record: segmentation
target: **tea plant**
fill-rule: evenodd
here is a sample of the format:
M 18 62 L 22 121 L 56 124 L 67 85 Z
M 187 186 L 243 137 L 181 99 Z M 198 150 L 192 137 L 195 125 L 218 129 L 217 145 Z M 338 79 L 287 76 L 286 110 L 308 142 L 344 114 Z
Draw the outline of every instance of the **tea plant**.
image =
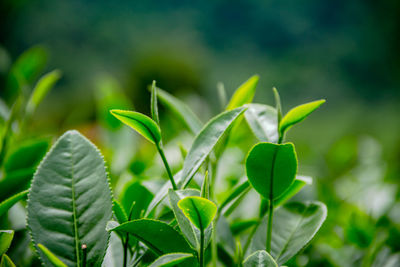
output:
M 222 112 L 203 124 L 187 105 L 165 91 L 157 87 L 154 81 L 151 87 L 151 117 L 131 110 L 111 109 L 110 113 L 117 119 L 137 132 L 154 145 L 163 164 L 169 180 L 153 194 L 146 184 L 136 181 L 126 183 L 121 194 L 114 195 L 104 159 L 97 147 L 76 130 L 68 131 L 61 136 L 47 153 L 36 170 L 28 192 L 22 186 L 13 184 L 15 179 L 7 177 L 13 168 L 20 170 L 21 158 L 15 155 L 29 156 L 29 146 L 10 153 L 5 149 L 12 133 L 10 126 L 15 118 L 10 114 L 3 134 L 2 160 L 4 158 L 3 171 L 7 176 L 2 182 L 10 191 L 3 190 L 4 201 L 0 205 L 0 215 L 4 214 L 15 204 L 28 195 L 27 208 L 27 224 L 35 250 L 44 266 L 201 266 L 281 266 L 302 250 L 316 234 L 326 218 L 327 212 L 325 205 L 317 201 L 287 202 L 306 185 L 311 183 L 311 178 L 297 175 L 298 162 L 294 144 L 285 142 L 285 135 L 290 128 L 303 120 L 326 101 L 320 100 L 295 107 L 283 116 L 278 91 L 274 89 L 276 107 L 252 103 L 259 76 L 253 76 L 238 88 Z M 259 140 L 248 152 L 243 166 L 247 177 L 224 192 L 216 192 L 217 171 L 223 154 L 245 122 Z M 174 174 L 165 151 L 158 108 L 158 100 L 175 114 L 195 137 L 188 152 L 182 147 L 183 167 Z M 255 192 L 259 194 L 260 201 L 257 218 L 244 218 L 235 222 L 230 221 L 230 216 L 239 209 L 247 195 Z M 58 73 L 53 72 L 41 79 L 29 101 L 25 103 L 27 113 L 32 114 L 37 105 L 58 78 Z M 1 266 L 14 266 L 6 254 L 15 233 L 10 230 L 1 230 L 0 237 Z M 29 162 L 27 169 L 31 170 L 35 163 Z M 12 195 L 16 189 L 20 193 Z

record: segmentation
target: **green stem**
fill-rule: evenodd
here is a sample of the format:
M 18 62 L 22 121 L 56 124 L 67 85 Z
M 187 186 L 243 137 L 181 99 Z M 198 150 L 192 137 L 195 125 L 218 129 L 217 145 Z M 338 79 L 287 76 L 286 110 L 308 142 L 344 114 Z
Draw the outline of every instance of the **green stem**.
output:
M 81 246 L 82 252 L 82 267 L 86 267 L 87 255 L 87 246 L 88 245 L 84 244 Z
M 123 267 L 126 267 L 127 265 L 127 256 L 128 252 L 129 238 L 129 233 L 127 233 L 126 236 L 124 244 L 124 254 L 123 263 Z
M 204 229 L 201 229 L 200 236 L 200 246 L 199 257 L 199 261 L 200 267 L 204 267 Z
M 274 206 L 272 198 L 270 198 L 269 205 L 268 218 L 267 233 L 266 250 L 269 254 L 271 249 L 272 231 L 272 227 L 274 210 Z
M 157 149 L 161 157 L 165 167 L 174 190 L 176 190 L 178 189 L 173 177 L 172 173 L 166 158 L 162 148 L 161 148 L 160 144 L 156 144 Z

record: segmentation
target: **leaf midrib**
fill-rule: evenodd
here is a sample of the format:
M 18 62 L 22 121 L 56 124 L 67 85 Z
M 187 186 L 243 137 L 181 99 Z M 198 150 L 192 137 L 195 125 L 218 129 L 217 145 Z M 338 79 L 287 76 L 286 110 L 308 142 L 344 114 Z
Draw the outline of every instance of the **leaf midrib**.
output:
M 304 215 L 306 212 L 310 207 L 310 205 L 308 205 L 301 214 L 300 220 L 298 220 L 298 222 L 295 226 L 287 239 L 287 241 L 284 246 L 280 252 L 276 257 L 277 262 L 278 261 L 280 257 L 281 257 L 283 253 L 287 248 L 289 244 L 289 240 L 291 240 L 291 239 L 295 233 L 297 228 L 298 228 L 302 221 L 303 221 Z
M 74 177 L 74 169 L 73 148 L 71 140 L 69 140 L 70 151 L 71 157 L 71 190 L 72 198 L 73 220 L 74 232 L 75 240 L 74 238 L 75 244 L 75 250 L 76 254 L 77 264 L 78 267 L 80 266 L 79 243 L 80 243 L 78 231 L 77 220 L 77 213 L 75 199 L 75 193 L 74 186 L 75 188 Z
M 159 143 L 151 130 L 148 126 L 139 120 L 130 117 L 125 115 L 126 114 L 117 114 L 120 116 L 130 119 L 132 119 L 142 125 L 150 134 L 155 144 L 159 144 Z

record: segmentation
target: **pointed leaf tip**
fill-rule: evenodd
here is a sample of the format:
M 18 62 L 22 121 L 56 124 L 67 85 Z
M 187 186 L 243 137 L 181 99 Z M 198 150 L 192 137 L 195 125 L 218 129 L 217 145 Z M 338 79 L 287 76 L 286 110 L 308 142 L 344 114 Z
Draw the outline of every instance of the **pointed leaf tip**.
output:
M 109 112 L 119 120 L 139 133 L 144 137 L 151 142 L 158 145 L 161 141 L 161 131 L 159 127 L 156 122 L 149 117 L 141 113 L 133 111 L 113 109 Z

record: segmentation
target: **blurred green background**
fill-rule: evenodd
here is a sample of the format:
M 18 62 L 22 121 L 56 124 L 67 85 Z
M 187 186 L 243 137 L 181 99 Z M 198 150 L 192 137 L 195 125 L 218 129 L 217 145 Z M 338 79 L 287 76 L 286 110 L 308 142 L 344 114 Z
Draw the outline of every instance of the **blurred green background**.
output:
M 1 97 L 10 106 L 15 99 L 10 87 L 9 73 L 12 65 L 24 51 L 34 47 L 36 56 L 33 60 L 39 71 L 31 74 L 32 81 L 50 70 L 59 69 L 64 75 L 38 109 L 29 127 L 32 133 L 61 134 L 65 129 L 78 128 L 97 141 L 96 127 L 99 115 L 99 99 L 107 93 L 108 88 L 118 88 L 121 95 L 128 96 L 126 103 L 117 103 L 128 108 L 131 102 L 135 109 L 145 113 L 149 112 L 149 95 L 147 86 L 155 79 L 158 86 L 185 100 L 204 121 L 219 111 L 217 83 L 222 81 L 229 97 L 236 88 L 253 74 L 261 75 L 254 102 L 273 104 L 272 86 L 279 88 L 285 113 L 294 105 L 321 98 L 327 99 L 327 103 L 301 125 L 291 131 L 287 139 L 296 144 L 300 162 L 300 171 L 315 178 L 313 187 L 304 194 L 327 203 L 329 211 L 328 220 L 312 245 L 291 264 L 302 266 L 355 266 L 368 264 L 365 258 L 375 255 L 390 255 L 400 250 L 400 187 L 400 2 L 396 0 L 368 1 L 355 0 L 319 1 L 204 1 L 100 1 L 0 0 L 0 67 Z M 179 125 L 162 115 L 168 140 L 174 138 Z M 134 160 L 130 166 L 135 174 L 143 162 Z M 142 150 L 136 158 L 147 153 Z

